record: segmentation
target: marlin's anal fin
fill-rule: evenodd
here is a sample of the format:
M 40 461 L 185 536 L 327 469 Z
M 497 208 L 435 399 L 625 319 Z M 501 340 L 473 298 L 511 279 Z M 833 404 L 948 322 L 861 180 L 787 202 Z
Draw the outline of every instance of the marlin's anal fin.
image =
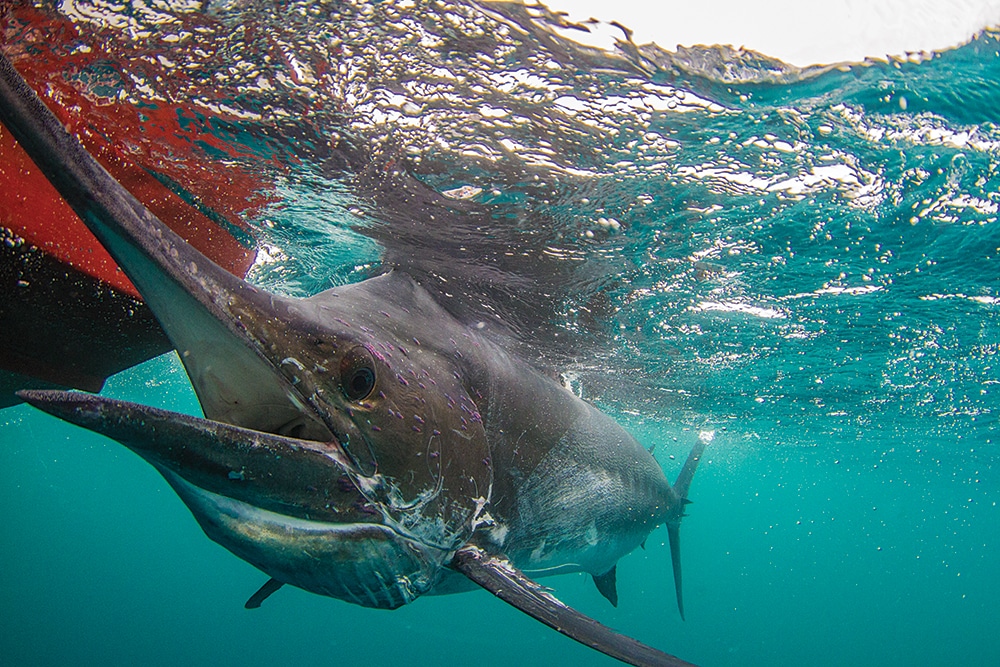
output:
M 616 572 L 617 564 L 605 573 L 601 575 L 593 575 L 594 582 L 599 592 L 611 603 L 613 607 L 617 608 L 618 604 L 618 596 L 616 582 Z
M 247 609 L 255 609 L 260 607 L 262 602 L 282 587 L 284 583 L 272 578 L 271 578 L 254 593 L 247 601 L 244 606 Z
M 693 667 L 690 663 L 655 649 L 614 631 L 564 604 L 516 568 L 505 557 L 490 555 L 478 546 L 468 545 L 457 551 L 451 563 L 453 568 L 504 601 L 572 639 L 628 664 L 644 667 Z

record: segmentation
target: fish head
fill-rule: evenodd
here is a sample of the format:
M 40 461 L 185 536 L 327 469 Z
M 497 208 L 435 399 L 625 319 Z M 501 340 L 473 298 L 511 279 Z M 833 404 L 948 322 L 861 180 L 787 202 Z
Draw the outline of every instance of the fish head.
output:
M 272 294 L 215 270 L 215 266 L 185 245 L 161 253 L 146 298 L 175 344 L 207 419 L 239 429 L 247 443 L 258 433 L 300 441 L 281 457 L 255 458 L 237 437 L 204 447 L 229 454 L 224 472 L 254 470 L 254 478 L 264 490 L 253 496 L 242 495 L 229 479 L 207 480 L 198 466 L 168 453 L 150 459 L 190 509 L 210 538 L 280 581 L 366 606 L 396 607 L 431 589 L 455 550 L 465 544 L 482 520 L 491 495 L 493 474 L 489 446 L 474 392 L 457 357 L 427 343 L 428 326 L 455 327 L 422 289 L 405 276 L 389 274 L 304 299 Z M 318 492 L 302 500 L 302 482 L 278 482 L 283 478 L 305 480 Z M 179 434 L 166 448 L 178 453 Z M 185 258 L 181 268 L 168 262 L 176 256 Z M 315 451 L 325 452 L 326 460 L 317 459 Z M 309 466 L 325 472 L 319 479 Z
M 153 426 L 142 411 L 102 412 L 82 425 L 114 436 L 158 467 L 213 539 L 276 578 L 318 592 L 340 596 L 337 582 L 417 581 L 404 596 L 375 595 L 366 602 L 353 592 L 344 599 L 374 606 L 393 606 L 429 588 L 446 557 L 470 537 L 491 494 L 492 471 L 485 431 L 465 378 L 453 358 L 412 342 L 458 325 L 430 306 L 418 285 L 393 274 L 304 299 L 270 293 L 230 274 L 189 245 L 114 180 L 59 123 L 7 65 L 2 82 L 15 85 L 3 119 L 43 172 L 129 277 L 175 347 L 201 404 L 208 434 L 235 427 L 237 436 L 218 443 L 209 436 L 193 455 L 183 418 L 171 413 Z M 290 446 L 280 455 L 262 455 L 253 443 L 270 436 L 311 444 Z M 321 453 L 338 452 L 336 465 L 324 463 Z M 125 423 L 131 427 L 121 438 L 111 426 Z M 344 483 L 351 485 L 345 495 L 336 490 Z M 248 470 L 255 483 L 246 490 Z

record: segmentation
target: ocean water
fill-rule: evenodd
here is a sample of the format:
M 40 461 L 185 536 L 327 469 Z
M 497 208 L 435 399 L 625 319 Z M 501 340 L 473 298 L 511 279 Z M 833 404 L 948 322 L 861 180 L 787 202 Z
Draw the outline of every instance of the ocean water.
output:
M 666 51 L 622 41 L 614 54 L 578 46 L 556 16 L 511 5 L 403 1 L 379 3 L 66 3 L 38 11 L 76 26 L 80 42 L 106 50 L 98 66 L 119 75 L 113 96 L 149 105 L 188 100 L 194 122 L 218 143 L 191 147 L 218 158 L 219 168 L 255 174 L 268 204 L 245 213 L 262 246 L 250 279 L 275 291 L 304 295 L 399 266 L 435 287 L 445 304 L 612 414 L 654 453 L 672 480 L 697 439 L 709 440 L 683 529 L 686 622 L 676 613 L 665 530 L 618 563 L 619 607 L 612 609 L 583 574 L 545 579 L 563 601 L 625 634 L 701 665 L 1000 665 L 995 620 L 1000 612 L 1000 458 L 997 417 L 1000 406 L 1000 34 L 986 31 L 964 45 L 940 53 L 801 70 L 753 53 L 718 48 Z M 5 521 L 0 553 L 0 663 L 12 665 L 223 665 L 310 664 L 488 665 L 613 664 L 482 592 L 426 597 L 394 612 L 371 610 L 285 588 L 253 612 L 241 605 L 267 578 L 207 539 L 157 472 L 118 444 L 20 406 L 0 411 L 0 501 Z M 103 394 L 196 414 L 199 406 L 176 356 L 168 354 L 110 379 Z M 39 36 L 8 29 L 6 51 Z

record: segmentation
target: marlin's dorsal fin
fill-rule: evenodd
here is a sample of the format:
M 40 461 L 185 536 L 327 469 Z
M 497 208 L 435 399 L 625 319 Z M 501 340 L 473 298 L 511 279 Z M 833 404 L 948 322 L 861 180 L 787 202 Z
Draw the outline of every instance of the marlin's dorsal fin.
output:
M 640 667 L 693 667 L 692 664 L 620 634 L 567 606 L 511 564 L 505 557 L 491 555 L 475 545 L 467 545 L 457 551 L 451 563 L 452 567 L 499 598 L 570 638 L 626 663 Z
M 616 584 L 616 572 L 617 564 L 602 575 L 593 575 L 594 582 L 598 590 L 616 609 L 618 605 L 618 596 Z
M 259 608 L 264 600 L 265 600 L 285 584 L 273 578 L 271 578 L 256 591 L 247 601 L 244 605 L 246 609 L 254 609 Z
M 684 465 L 673 486 L 673 489 L 682 501 L 686 501 L 688 495 L 690 484 L 706 445 L 705 441 L 699 440 L 692 449 Z

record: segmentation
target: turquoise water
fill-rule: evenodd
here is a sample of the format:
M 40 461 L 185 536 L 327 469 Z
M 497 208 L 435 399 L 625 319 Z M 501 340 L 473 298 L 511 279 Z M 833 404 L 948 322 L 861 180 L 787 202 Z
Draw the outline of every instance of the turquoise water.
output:
M 920 58 L 800 71 L 751 54 L 709 49 L 672 54 L 623 44 L 623 55 L 600 54 L 560 41 L 543 15 L 465 4 L 356 6 L 313 2 L 287 8 L 226 6 L 207 17 L 174 9 L 181 23 L 155 22 L 132 10 L 127 21 L 74 17 L 84 34 L 112 42 L 117 67 L 149 78 L 124 92 L 139 99 L 163 90 L 203 102 L 199 81 L 235 113 L 205 112 L 204 127 L 239 149 L 270 184 L 271 205 L 249 219 L 265 246 L 251 279 L 274 290 L 303 295 L 374 273 L 382 263 L 401 266 L 439 287 L 445 302 L 596 402 L 651 447 L 671 479 L 698 437 L 712 440 L 692 487 L 693 504 L 683 525 L 686 622 L 675 611 L 665 530 L 618 564 L 620 607 L 612 609 L 583 574 L 545 580 L 565 602 L 624 633 L 702 665 L 884 665 L 1000 664 L 994 621 L 1000 612 L 998 400 L 1000 333 L 1000 37 L 985 32 L 965 46 Z M 0 553 L 0 662 L 7 664 L 312 664 L 495 665 L 613 664 L 481 592 L 424 598 L 394 612 L 374 611 L 284 588 L 254 612 L 241 607 L 266 577 L 208 540 L 153 468 L 112 442 L 20 406 L 0 411 L 0 501 L 7 523 Z M 104 394 L 196 414 L 199 408 L 178 360 L 169 354 L 111 379 Z M 149 73 L 148 53 L 191 64 L 187 88 Z M 198 55 L 171 34 L 201 26 Z M 156 31 L 138 38 L 125 24 L 145 19 Z M 205 84 L 198 72 L 223 73 Z

